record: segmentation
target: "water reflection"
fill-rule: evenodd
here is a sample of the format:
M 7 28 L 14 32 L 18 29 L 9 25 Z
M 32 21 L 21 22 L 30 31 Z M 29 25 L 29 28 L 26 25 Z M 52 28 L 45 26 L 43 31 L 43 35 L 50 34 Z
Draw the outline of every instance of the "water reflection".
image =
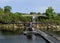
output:
M 25 35 L 3 35 L 1 32 L 0 35 L 0 43 L 45 43 L 47 42 L 40 37 L 38 37 L 34 35 L 29 33 Z
M 28 40 L 32 40 L 32 34 L 30 34 L 26 35 L 26 36 Z

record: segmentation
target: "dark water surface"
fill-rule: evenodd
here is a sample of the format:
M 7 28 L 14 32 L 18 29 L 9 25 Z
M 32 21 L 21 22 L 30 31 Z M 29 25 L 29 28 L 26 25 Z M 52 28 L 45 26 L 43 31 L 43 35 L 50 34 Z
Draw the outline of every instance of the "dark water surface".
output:
M 33 35 L 31 35 L 33 36 L 29 38 L 25 35 L 2 35 L 0 32 L 0 43 L 46 43 L 46 41 L 40 37 Z

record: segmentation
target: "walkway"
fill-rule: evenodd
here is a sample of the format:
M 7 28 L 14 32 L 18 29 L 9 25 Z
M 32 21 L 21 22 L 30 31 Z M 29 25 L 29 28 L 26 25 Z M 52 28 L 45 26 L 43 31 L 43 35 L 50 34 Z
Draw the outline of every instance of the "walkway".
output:
M 24 32 L 25 34 L 30 33 L 36 34 L 42 36 L 42 38 L 49 42 L 50 43 L 60 43 L 60 41 L 56 39 L 48 34 L 45 33 L 45 32 L 38 30 L 34 31 L 29 31 L 31 32 L 27 31 Z
M 39 30 L 37 31 L 38 33 L 39 34 L 49 41 L 51 43 L 60 43 L 60 41 L 55 39 L 54 37 L 50 36 L 50 35 L 43 32 Z

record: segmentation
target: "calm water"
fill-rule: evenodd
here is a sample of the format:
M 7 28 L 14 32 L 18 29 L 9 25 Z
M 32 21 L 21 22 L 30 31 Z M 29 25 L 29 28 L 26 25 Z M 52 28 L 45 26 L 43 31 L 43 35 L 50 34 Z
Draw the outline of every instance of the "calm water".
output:
M 33 35 L 31 35 L 33 36 L 29 38 L 25 35 L 2 35 L 0 32 L 0 43 L 46 43 L 45 40 L 44 40 L 40 37 Z

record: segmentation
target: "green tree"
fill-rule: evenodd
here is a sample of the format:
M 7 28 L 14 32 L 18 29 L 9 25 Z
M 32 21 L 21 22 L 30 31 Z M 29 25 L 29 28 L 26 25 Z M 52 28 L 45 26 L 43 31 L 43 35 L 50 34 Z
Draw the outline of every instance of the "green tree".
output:
M 0 8 L 0 22 L 2 22 L 4 14 L 4 12 L 2 8 Z
M 48 7 L 48 9 L 46 9 L 46 16 L 48 16 L 48 18 L 52 18 L 56 17 L 56 13 L 55 13 L 53 8 L 52 7 Z
M 38 15 L 42 13 L 38 12 L 37 15 L 38 13 Z
M 4 12 L 2 8 L 0 8 L 0 13 L 1 15 L 5 13 Z
M 36 12 L 30 12 L 30 14 L 36 14 Z
M 5 14 L 9 14 L 11 12 L 12 8 L 9 6 L 5 6 L 4 8 L 4 12 Z
M 17 12 L 15 14 L 16 19 L 15 17 L 15 21 L 17 22 L 20 22 L 23 17 L 22 17 L 21 13 Z
M 12 8 L 9 6 L 5 6 L 4 9 L 4 22 L 9 22 L 10 20 L 10 16 Z

